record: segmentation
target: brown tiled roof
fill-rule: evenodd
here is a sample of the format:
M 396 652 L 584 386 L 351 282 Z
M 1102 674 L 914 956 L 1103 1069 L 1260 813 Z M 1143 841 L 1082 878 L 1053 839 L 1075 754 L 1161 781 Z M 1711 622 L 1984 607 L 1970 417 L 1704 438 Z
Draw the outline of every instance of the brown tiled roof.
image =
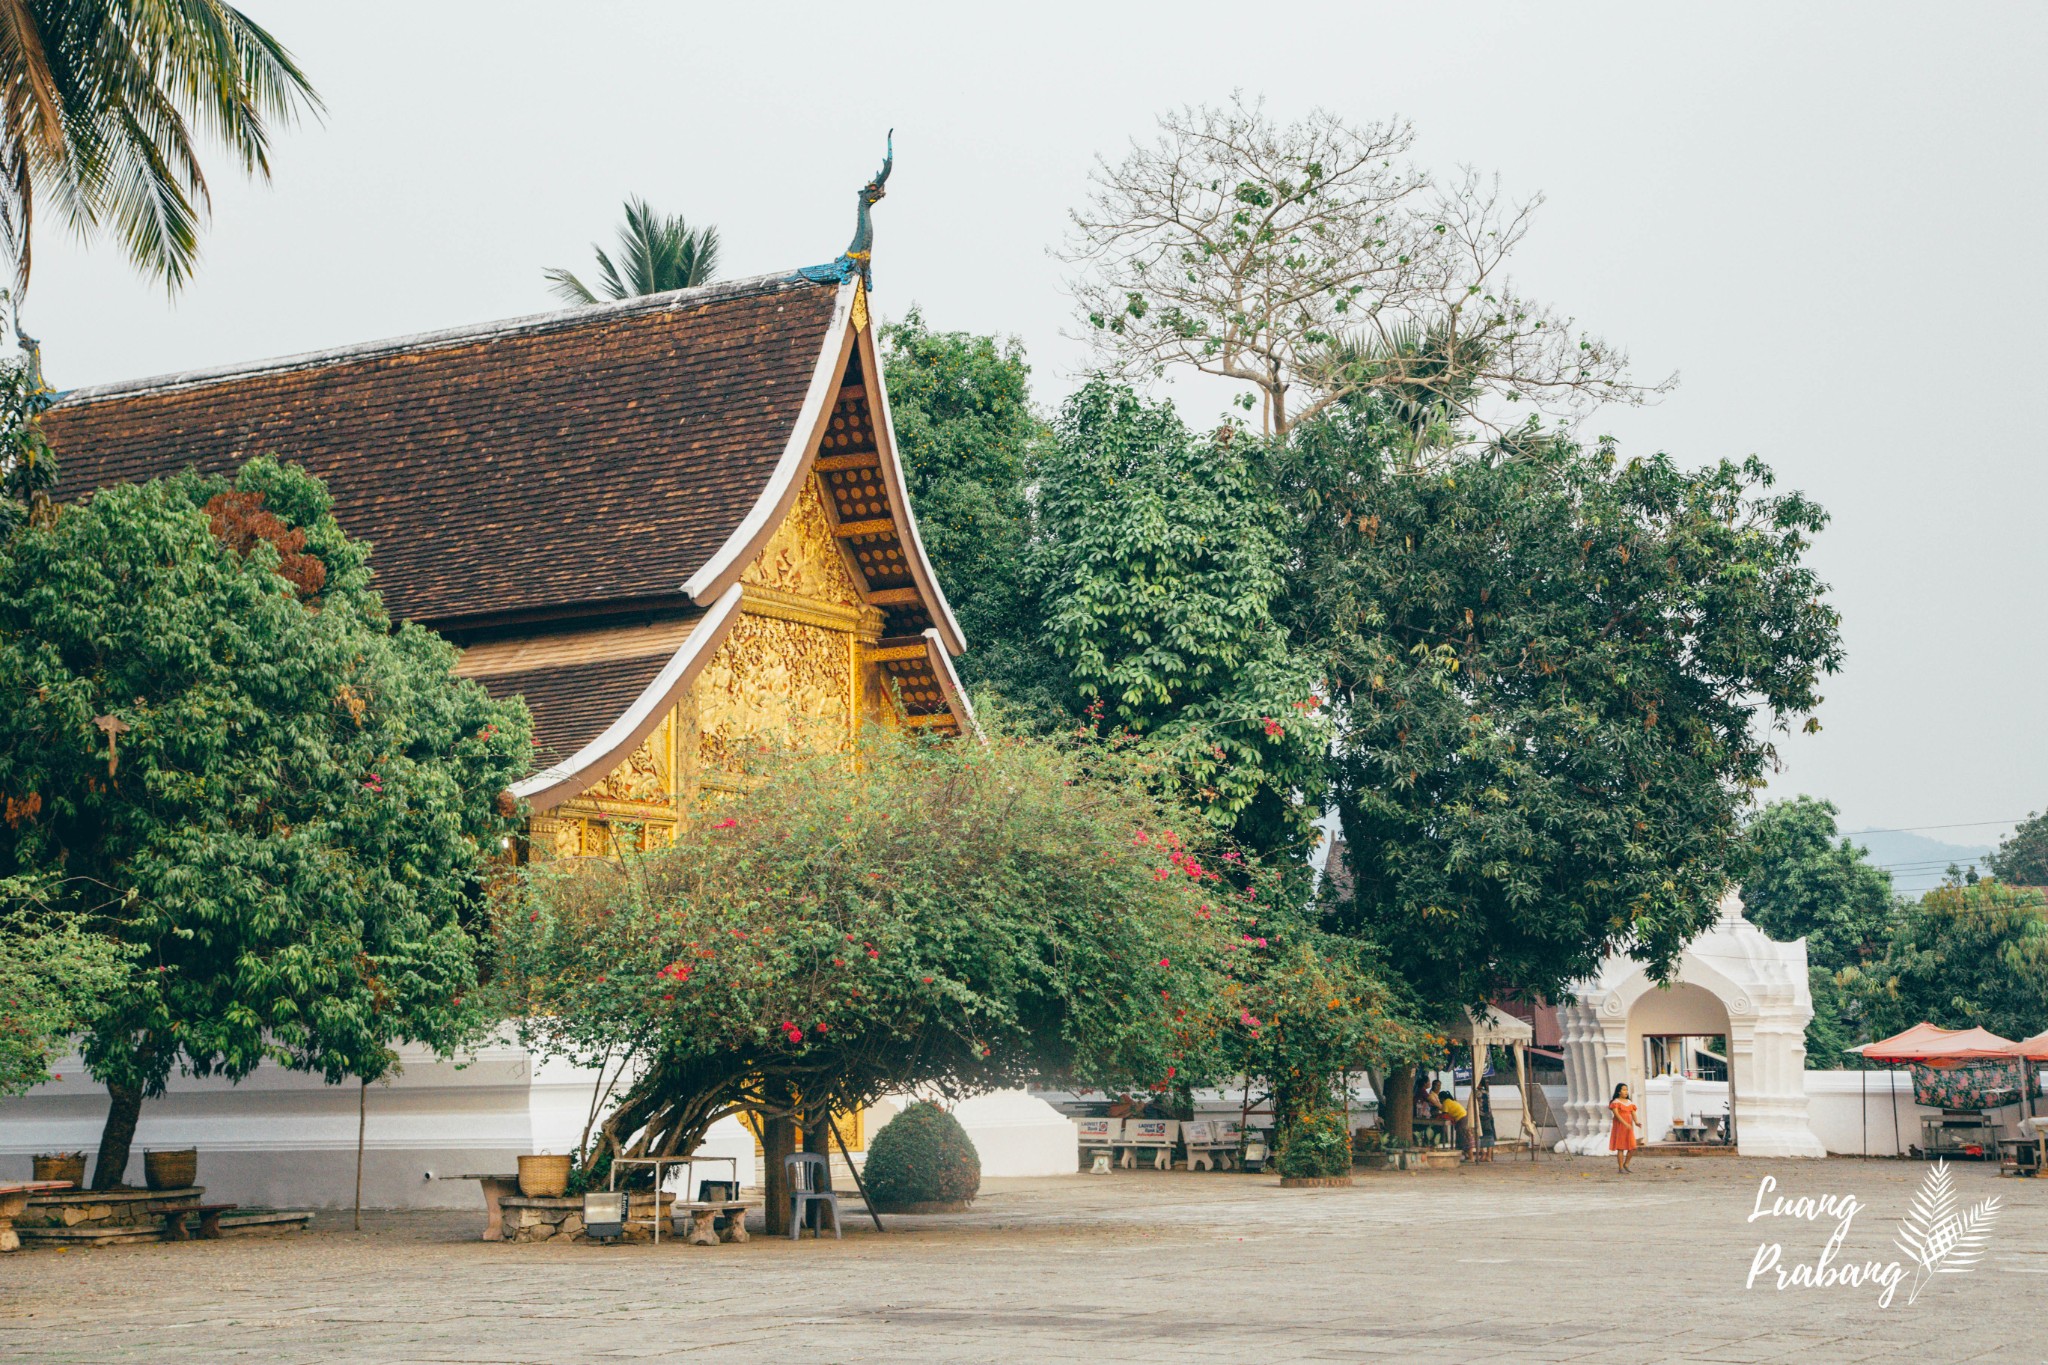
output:
M 715 553 L 754 504 L 789 439 L 826 338 L 836 287 L 765 278 L 217 372 L 96 388 L 67 395 L 43 420 L 61 460 L 59 497 L 194 466 L 213 473 L 271 452 L 328 480 L 343 527 L 375 545 L 372 562 L 392 616 L 456 629 L 469 622 L 679 601 L 683 582 Z
M 542 769 L 571 757 L 614 722 L 648 686 L 669 656 L 663 654 L 631 659 L 613 659 L 541 667 L 517 673 L 481 677 L 477 679 L 494 698 L 523 697 L 533 718 L 535 769 Z

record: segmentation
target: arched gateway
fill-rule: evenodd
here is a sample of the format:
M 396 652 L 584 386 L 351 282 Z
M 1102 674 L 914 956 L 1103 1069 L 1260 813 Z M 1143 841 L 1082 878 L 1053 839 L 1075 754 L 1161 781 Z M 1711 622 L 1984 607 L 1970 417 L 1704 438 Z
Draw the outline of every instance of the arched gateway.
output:
M 1723 897 L 1717 922 L 1685 948 L 1671 984 L 1658 987 L 1640 963 L 1620 953 L 1609 956 L 1595 976 L 1574 986 L 1575 1003 L 1560 1007 L 1568 1096 L 1560 1151 L 1604 1156 L 1611 1122 L 1606 1105 L 1616 1083 L 1626 1081 L 1641 1100 L 1653 1078 L 1675 1074 L 1727 1085 L 1736 1146 L 1744 1156 L 1822 1157 L 1826 1151 L 1808 1124 L 1804 1074 L 1804 1034 L 1812 1013 L 1805 940 L 1777 943 L 1745 919 L 1739 892 L 1732 888 Z

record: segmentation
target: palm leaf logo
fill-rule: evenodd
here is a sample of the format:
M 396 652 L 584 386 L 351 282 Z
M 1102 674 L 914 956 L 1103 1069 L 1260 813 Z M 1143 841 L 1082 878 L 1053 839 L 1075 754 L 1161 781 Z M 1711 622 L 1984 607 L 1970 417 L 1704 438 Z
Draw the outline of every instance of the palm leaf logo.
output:
M 1934 1273 L 1965 1273 L 1974 1267 L 1987 1246 L 1989 1229 L 1999 1210 L 1999 1198 L 1992 1195 L 1965 1209 L 1960 1207 L 1945 1161 L 1938 1161 L 1927 1175 L 1895 1238 L 1896 1245 L 1919 1267 L 1908 1301 L 1909 1306 Z

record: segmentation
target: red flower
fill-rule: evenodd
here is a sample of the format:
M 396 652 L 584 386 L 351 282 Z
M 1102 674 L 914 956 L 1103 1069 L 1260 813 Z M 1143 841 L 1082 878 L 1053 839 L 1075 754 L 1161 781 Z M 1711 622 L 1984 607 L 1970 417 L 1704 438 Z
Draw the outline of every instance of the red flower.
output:
M 664 1001 L 673 1001 L 676 997 L 672 994 L 665 994 L 663 997 Z
M 933 984 L 934 978 L 930 976 L 921 977 L 924 984 Z
M 828 1032 L 828 1028 L 825 1023 L 821 1022 L 815 1025 L 816 1032 L 822 1035 Z
M 1159 966 L 1163 968 L 1169 967 L 1170 963 L 1168 958 L 1162 957 L 1159 962 Z
M 879 951 L 870 947 L 867 951 L 867 956 L 871 959 L 878 959 L 880 955 Z
M 1175 1066 L 1168 1066 L 1166 1070 L 1166 1075 L 1168 1079 L 1172 1079 L 1177 1075 Z
M 1263 717 L 1265 735 L 1270 738 L 1281 736 L 1284 732 L 1284 728 L 1274 719 L 1270 717 Z
M 845 963 L 844 958 L 836 957 L 831 961 L 835 967 L 844 967 Z
M 738 823 L 736 819 L 730 817 L 714 824 L 713 828 L 718 830 L 734 828 Z
M 540 912 L 536 911 L 530 915 L 530 922 L 534 922 L 538 920 Z

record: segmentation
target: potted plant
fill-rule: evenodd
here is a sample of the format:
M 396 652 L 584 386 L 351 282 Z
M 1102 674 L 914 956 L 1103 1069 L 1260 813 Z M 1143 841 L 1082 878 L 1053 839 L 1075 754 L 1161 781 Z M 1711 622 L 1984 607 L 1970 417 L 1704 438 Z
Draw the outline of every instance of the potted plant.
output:
M 32 1159 L 32 1179 L 36 1181 L 65 1181 L 75 1186 L 82 1186 L 84 1182 L 86 1156 L 85 1152 L 64 1152 L 34 1155 Z

